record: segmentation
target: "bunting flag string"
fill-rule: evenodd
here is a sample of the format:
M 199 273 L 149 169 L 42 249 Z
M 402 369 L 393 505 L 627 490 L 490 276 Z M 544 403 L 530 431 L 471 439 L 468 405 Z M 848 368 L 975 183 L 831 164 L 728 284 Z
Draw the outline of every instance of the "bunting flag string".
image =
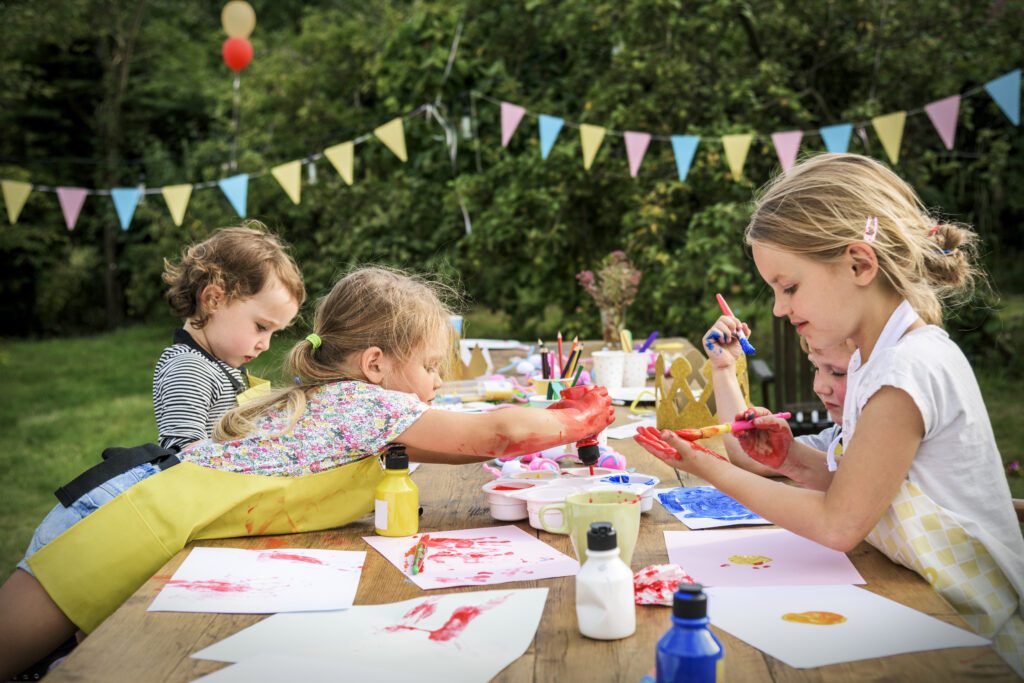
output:
M 56 193 L 66 227 L 74 230 L 88 195 L 110 196 L 122 230 L 128 230 L 139 202 L 147 195 L 162 195 L 174 224 L 180 226 L 194 191 L 218 187 L 239 217 L 246 218 L 249 180 L 271 174 L 295 205 L 301 202 L 302 169 L 326 157 L 347 185 L 354 184 L 355 147 L 376 138 L 404 163 L 408 161 L 404 121 L 422 115 L 442 126 L 454 169 L 457 139 L 453 128 L 439 112 L 440 100 L 422 105 L 355 138 L 265 170 L 238 174 L 221 179 L 153 188 L 144 186 L 95 189 L 63 185 L 55 187 L 11 179 L 0 179 L 8 221 L 16 224 L 32 192 Z M 700 143 L 720 143 L 732 177 L 739 181 L 753 140 L 767 138 L 758 132 L 735 133 L 712 136 L 661 134 L 634 130 L 620 131 L 591 123 L 578 123 L 545 113 L 535 113 L 522 106 L 470 90 L 471 102 L 478 98 L 500 106 L 501 144 L 507 148 L 527 114 L 537 119 L 541 158 L 547 160 L 564 127 L 579 129 L 584 169 L 590 170 L 607 136 L 623 137 L 630 175 L 637 177 L 652 140 L 670 142 L 680 182 L 686 180 Z M 889 112 L 866 121 L 844 122 L 809 130 L 774 131 L 768 135 L 784 173 L 794 164 L 804 139 L 817 134 L 829 152 L 846 152 L 854 130 L 864 131 L 871 126 L 889 160 L 895 165 L 899 160 L 906 118 L 926 114 L 946 150 L 954 149 L 961 101 L 985 91 L 1014 126 L 1020 126 L 1021 68 L 1017 68 L 965 92 L 931 102 L 918 109 Z
M 783 172 L 788 172 L 795 162 L 804 137 L 818 135 L 829 152 L 847 153 L 853 131 L 872 127 L 888 159 L 894 164 L 898 163 L 906 119 L 923 113 L 927 115 L 946 149 L 954 149 L 956 129 L 961 101 L 985 90 L 1015 127 L 1020 124 L 1020 69 L 1018 68 L 966 92 L 931 102 L 918 109 L 897 111 L 874 117 L 868 121 L 844 122 L 808 131 L 802 130 L 771 132 L 769 137 Z M 578 123 L 545 113 L 535 113 L 520 105 L 494 98 L 484 93 L 472 91 L 471 96 L 500 106 L 501 144 L 506 148 L 527 114 L 538 119 L 541 159 L 548 158 L 562 127 L 579 128 L 584 170 L 589 170 L 602 143 L 606 136 L 623 137 L 631 176 L 636 178 L 651 139 L 671 142 L 680 181 L 685 181 L 700 142 L 716 142 L 722 145 L 726 162 L 734 179 L 740 180 L 752 141 L 766 137 L 758 133 L 724 134 L 720 136 L 668 135 L 636 131 L 620 131 L 590 123 Z
M 90 195 L 110 196 L 121 228 L 128 231 L 138 205 L 145 195 L 162 195 L 175 226 L 182 225 L 188 204 L 194 191 L 219 188 L 240 218 L 246 218 L 249 180 L 267 175 L 267 170 L 238 174 L 212 181 L 171 185 L 153 188 L 144 186 L 101 189 L 60 186 L 56 187 L 8 179 L 0 181 L 9 223 L 16 224 L 27 199 L 32 192 L 56 193 L 67 229 L 72 231 L 76 225 L 86 198 Z M 268 170 L 295 205 L 301 202 L 302 168 L 326 157 L 348 186 L 354 183 L 355 147 L 376 138 L 404 163 L 408 158 L 404 130 L 404 121 L 423 114 L 429 119 L 436 103 L 428 103 L 389 121 L 367 133 L 296 160 L 274 166 Z

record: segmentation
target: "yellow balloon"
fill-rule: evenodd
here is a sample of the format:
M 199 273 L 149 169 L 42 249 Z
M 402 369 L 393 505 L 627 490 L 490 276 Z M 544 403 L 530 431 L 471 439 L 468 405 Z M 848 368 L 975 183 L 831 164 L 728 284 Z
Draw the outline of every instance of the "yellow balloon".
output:
M 252 32 L 256 24 L 256 18 L 255 13 L 251 5 L 243 0 L 233 0 L 224 6 L 221 16 L 222 26 L 229 37 L 247 38 Z

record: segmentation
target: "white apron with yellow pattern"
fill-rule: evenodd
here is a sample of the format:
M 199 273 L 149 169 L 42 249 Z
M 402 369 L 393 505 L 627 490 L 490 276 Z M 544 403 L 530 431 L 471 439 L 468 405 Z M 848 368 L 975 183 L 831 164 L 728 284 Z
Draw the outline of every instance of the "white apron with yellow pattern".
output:
M 931 585 L 964 619 L 977 634 L 992 639 L 996 651 L 1024 678 L 1024 622 L 1020 610 L 1020 596 L 983 544 L 969 534 L 957 521 L 954 515 L 934 502 L 912 482 L 904 481 L 892 504 L 866 539 L 870 543 L 893 561 L 913 570 L 925 578 Z
M 371 457 L 327 471 L 295 477 L 267 476 L 226 472 L 183 462 L 143 480 L 87 516 L 30 557 L 27 562 L 45 590 L 72 622 L 88 634 L 181 549 L 193 540 L 283 534 L 321 530 L 342 526 L 373 511 L 374 488 L 383 476 L 378 458 Z

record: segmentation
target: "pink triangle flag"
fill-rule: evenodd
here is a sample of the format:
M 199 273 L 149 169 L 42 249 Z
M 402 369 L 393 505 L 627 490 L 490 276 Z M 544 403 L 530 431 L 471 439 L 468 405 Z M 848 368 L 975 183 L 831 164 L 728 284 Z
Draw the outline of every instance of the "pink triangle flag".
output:
M 68 230 L 73 230 L 77 222 L 82 207 L 88 193 L 87 189 L 78 187 L 57 187 L 56 191 L 66 225 Z
M 624 134 L 624 138 L 629 166 L 631 176 L 635 178 L 637 174 L 646 152 L 651 138 L 650 134 L 642 132 L 626 131 Z
M 947 150 L 953 150 L 961 95 L 954 95 L 928 104 L 924 108 L 942 140 Z
M 794 164 L 802 138 L 803 132 L 799 131 L 778 132 L 772 134 L 772 140 L 784 173 L 787 173 Z
M 523 107 L 507 102 L 502 101 L 500 106 L 502 147 L 507 147 L 511 138 L 521 121 L 526 111 Z

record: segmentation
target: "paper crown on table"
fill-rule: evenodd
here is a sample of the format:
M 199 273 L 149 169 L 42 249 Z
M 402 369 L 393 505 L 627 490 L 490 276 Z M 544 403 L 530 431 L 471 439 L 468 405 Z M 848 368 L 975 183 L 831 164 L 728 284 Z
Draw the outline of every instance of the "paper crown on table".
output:
M 457 343 L 452 354 L 448 379 L 455 380 L 475 379 L 483 375 L 487 374 L 489 366 L 483 351 L 479 345 L 473 346 L 470 352 L 470 359 L 467 365 L 463 360 Z
M 686 429 L 699 428 L 720 423 L 707 404 L 713 395 L 712 368 L 710 360 L 705 360 L 699 370 L 704 382 L 692 377 L 695 373 L 692 363 L 684 357 L 677 357 L 672 363 L 669 370 L 671 382 L 665 377 L 665 359 L 663 355 L 658 355 L 655 366 L 655 396 L 656 424 L 658 429 Z M 735 366 L 736 373 L 746 405 L 750 405 L 746 358 L 741 355 Z M 721 435 L 702 441 L 708 448 L 725 455 L 725 446 Z M 723 421 L 731 421 L 734 416 L 721 416 Z

